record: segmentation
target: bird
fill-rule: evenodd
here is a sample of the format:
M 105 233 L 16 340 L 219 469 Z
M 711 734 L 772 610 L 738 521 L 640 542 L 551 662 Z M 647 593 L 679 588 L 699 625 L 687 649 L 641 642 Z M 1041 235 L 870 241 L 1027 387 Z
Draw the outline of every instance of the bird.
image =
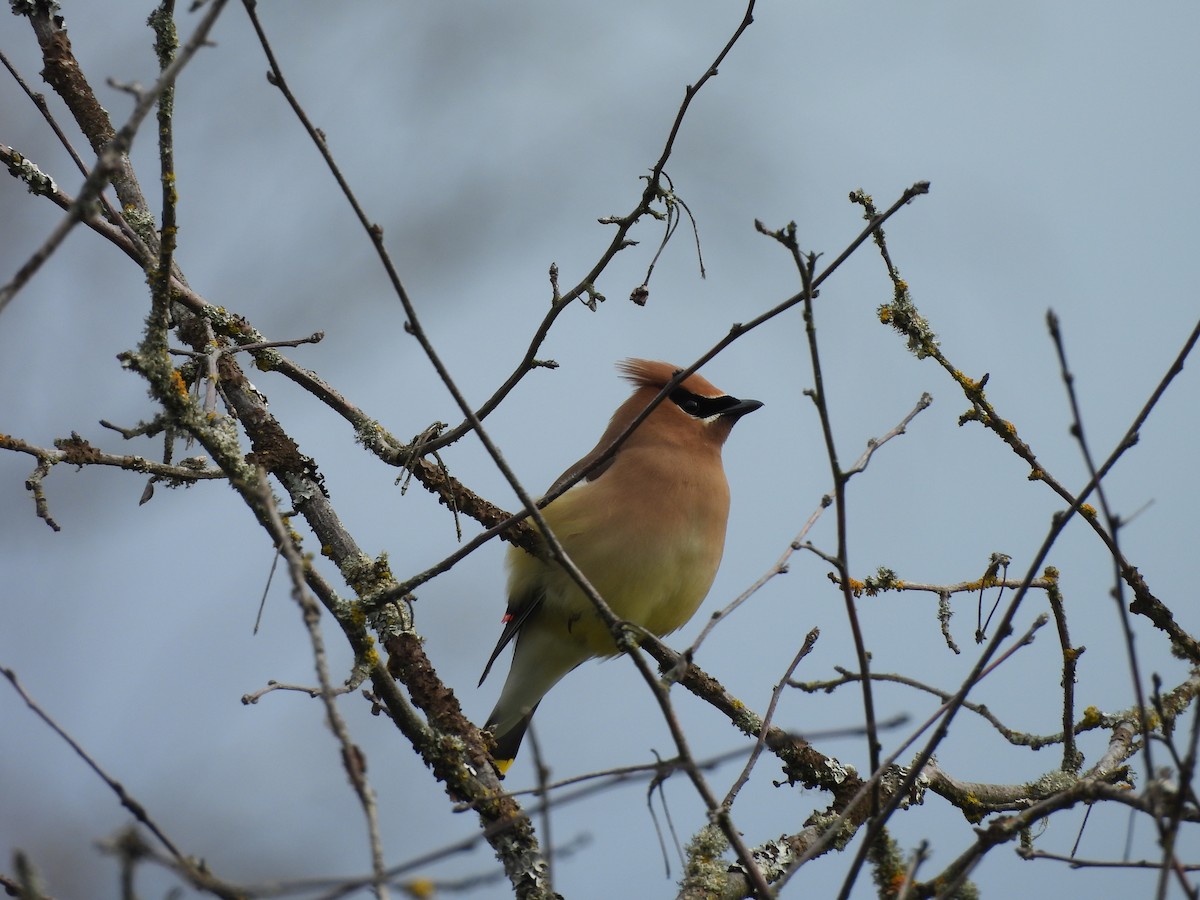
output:
M 760 401 L 730 397 L 697 373 L 687 377 L 639 424 L 613 454 L 603 458 L 610 445 L 682 369 L 665 362 L 628 358 L 617 367 L 634 386 L 633 394 L 616 410 L 595 448 L 556 479 L 547 494 L 586 471 L 585 477 L 542 509 L 542 517 L 565 551 L 617 617 L 660 637 L 685 626 L 709 592 L 723 554 L 729 506 L 729 489 L 721 458 L 722 447 L 736 421 L 763 406 Z M 616 656 L 621 650 L 592 602 L 547 551 L 537 556 L 513 545 L 507 552 L 508 604 L 501 634 L 478 683 L 481 687 L 505 646 L 516 642 L 510 669 L 498 700 L 484 727 L 493 735 L 492 761 L 502 778 L 509 769 L 540 700 L 565 675 L 589 658 Z

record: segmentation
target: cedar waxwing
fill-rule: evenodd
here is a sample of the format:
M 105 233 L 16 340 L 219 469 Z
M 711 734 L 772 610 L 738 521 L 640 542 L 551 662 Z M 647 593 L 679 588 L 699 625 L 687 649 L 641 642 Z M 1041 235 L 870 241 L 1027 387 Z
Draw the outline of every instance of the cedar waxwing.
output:
M 722 556 L 730 497 L 721 459 L 721 448 L 736 421 L 763 404 L 728 396 L 695 373 L 675 388 L 639 425 L 610 458 L 542 510 L 544 519 L 569 556 L 617 616 L 661 637 L 686 625 L 709 591 Z M 501 695 L 486 724 L 495 736 L 494 760 L 502 776 L 511 765 L 530 720 L 543 696 L 566 674 L 588 658 L 612 656 L 619 652 L 612 634 L 592 603 L 557 562 L 511 546 L 508 552 L 508 605 L 502 633 L 480 680 L 481 685 L 502 649 L 515 638 L 513 661 Z M 631 397 L 618 408 L 596 447 L 557 479 L 551 490 L 595 461 L 679 370 L 668 363 L 631 359 L 618 366 L 636 387 Z

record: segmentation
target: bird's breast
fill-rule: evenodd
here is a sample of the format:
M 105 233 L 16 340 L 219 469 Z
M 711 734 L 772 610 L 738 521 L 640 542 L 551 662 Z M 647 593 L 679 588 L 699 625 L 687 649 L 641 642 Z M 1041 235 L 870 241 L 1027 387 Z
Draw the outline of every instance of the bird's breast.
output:
M 613 478 L 624 473 L 616 465 L 601 478 L 567 492 L 544 509 L 545 519 L 569 556 L 617 616 L 661 636 L 679 629 L 691 618 L 710 589 L 722 556 L 728 510 L 728 489 L 718 461 L 715 478 L 700 479 L 695 472 L 659 467 L 650 479 Z M 566 636 L 586 645 L 591 653 L 610 656 L 617 649 L 589 599 L 556 562 L 537 560 L 518 549 L 511 558 L 510 597 L 536 590 L 542 592 L 544 625 L 565 630 Z

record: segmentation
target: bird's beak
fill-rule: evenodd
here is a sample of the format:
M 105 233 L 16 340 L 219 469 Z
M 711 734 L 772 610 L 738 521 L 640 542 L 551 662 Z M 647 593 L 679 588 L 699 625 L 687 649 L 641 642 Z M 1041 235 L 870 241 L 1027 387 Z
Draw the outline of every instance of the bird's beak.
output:
M 721 414 L 720 418 L 730 420 L 731 422 L 735 421 L 741 417 L 754 411 L 763 406 L 762 402 L 751 399 L 739 400 L 733 405 L 724 410 Z

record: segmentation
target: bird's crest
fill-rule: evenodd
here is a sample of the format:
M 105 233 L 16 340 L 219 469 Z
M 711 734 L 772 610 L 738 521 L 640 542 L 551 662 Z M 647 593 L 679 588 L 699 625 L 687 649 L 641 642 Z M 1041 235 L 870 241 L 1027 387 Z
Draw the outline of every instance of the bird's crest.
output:
M 618 364 L 618 368 L 626 378 L 638 387 L 646 387 L 658 390 L 665 386 L 681 369 L 666 362 L 630 358 Z M 708 397 L 720 397 L 724 393 L 698 374 L 692 374 L 682 382 L 680 386 L 697 395 Z

